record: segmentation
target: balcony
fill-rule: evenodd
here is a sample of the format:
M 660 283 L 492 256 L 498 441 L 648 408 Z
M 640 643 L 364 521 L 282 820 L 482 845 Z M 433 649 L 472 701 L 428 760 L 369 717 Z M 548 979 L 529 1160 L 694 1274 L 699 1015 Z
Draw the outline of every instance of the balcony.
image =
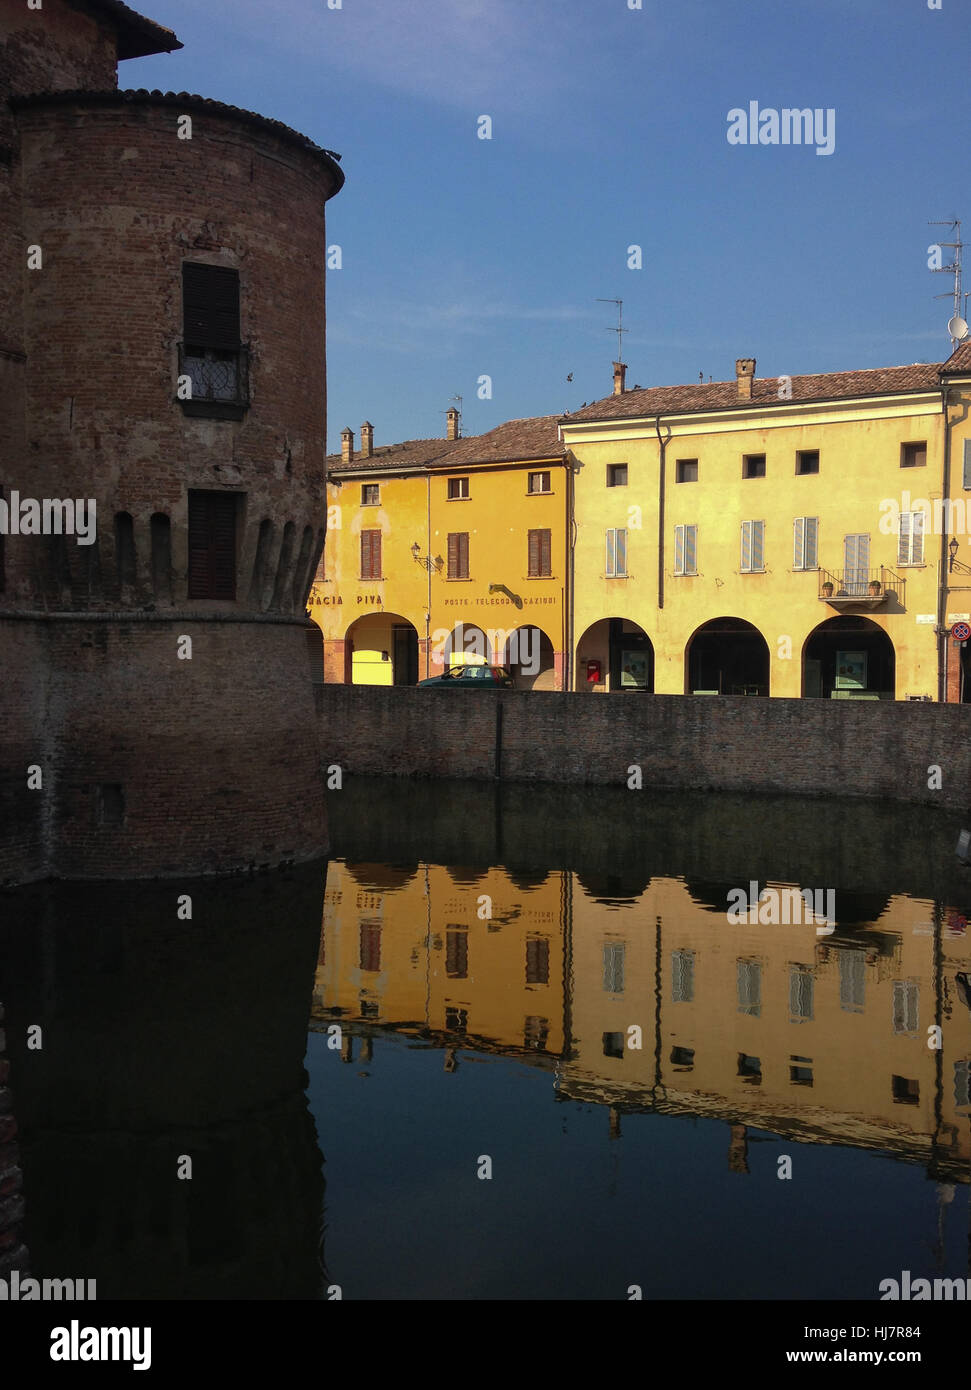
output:
M 178 370 L 180 378 L 188 377 L 191 383 L 191 399 L 178 398 L 185 415 L 207 418 L 242 420 L 249 403 L 249 350 L 247 344 L 235 349 L 212 349 L 179 343 L 178 348 Z
M 902 608 L 905 583 L 903 578 L 888 568 L 882 566 L 871 568 L 854 567 L 838 571 L 829 571 L 822 569 L 818 570 L 819 599 L 839 611 L 850 608 L 866 610 L 880 608 L 892 600 Z

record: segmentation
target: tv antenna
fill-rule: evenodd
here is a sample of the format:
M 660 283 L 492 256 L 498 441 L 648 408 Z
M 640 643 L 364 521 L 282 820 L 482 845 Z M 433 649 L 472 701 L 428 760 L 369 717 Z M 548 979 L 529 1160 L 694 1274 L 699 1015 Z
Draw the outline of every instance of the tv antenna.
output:
M 597 302 L 605 302 L 615 304 L 618 308 L 618 324 L 616 328 L 611 328 L 604 331 L 616 332 L 618 337 L 618 351 L 617 362 L 623 362 L 622 335 L 630 330 L 623 329 L 622 320 L 622 305 L 623 301 L 620 299 L 610 299 L 597 297 Z
M 969 335 L 968 323 L 961 313 L 962 305 L 962 276 L 961 253 L 964 245 L 961 240 L 961 219 L 947 219 L 927 223 L 930 225 L 940 225 L 949 227 L 955 234 L 955 241 L 938 243 L 941 248 L 953 249 L 954 255 L 952 263 L 931 272 L 952 274 L 954 278 L 953 288 L 951 292 L 935 296 L 935 298 L 951 298 L 953 302 L 953 313 L 947 324 L 947 329 L 951 338 L 952 350 Z

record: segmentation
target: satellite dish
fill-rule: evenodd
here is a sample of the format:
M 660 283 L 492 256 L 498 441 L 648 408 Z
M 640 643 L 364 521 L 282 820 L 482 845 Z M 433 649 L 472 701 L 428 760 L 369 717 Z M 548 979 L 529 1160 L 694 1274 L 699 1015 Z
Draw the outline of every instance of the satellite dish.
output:
M 947 327 L 949 335 L 956 340 L 963 340 L 968 336 L 969 328 L 967 321 L 962 316 L 954 315 L 948 322 Z

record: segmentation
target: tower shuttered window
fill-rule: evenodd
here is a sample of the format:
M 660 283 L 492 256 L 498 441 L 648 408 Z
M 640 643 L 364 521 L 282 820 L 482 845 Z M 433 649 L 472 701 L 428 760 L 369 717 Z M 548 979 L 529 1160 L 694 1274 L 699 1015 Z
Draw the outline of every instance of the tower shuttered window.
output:
M 232 600 L 236 598 L 236 523 L 240 494 L 190 490 L 188 498 L 188 597 L 193 600 L 202 598 Z

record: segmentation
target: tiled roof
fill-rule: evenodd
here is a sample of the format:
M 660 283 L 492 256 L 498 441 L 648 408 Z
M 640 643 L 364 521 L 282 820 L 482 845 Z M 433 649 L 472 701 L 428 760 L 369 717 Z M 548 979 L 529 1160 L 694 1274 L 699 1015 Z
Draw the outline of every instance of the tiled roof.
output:
M 784 379 L 775 377 L 753 379 L 752 402 L 740 401 L 736 381 L 637 389 L 603 399 L 561 418 L 564 424 L 608 419 L 723 410 L 733 408 L 741 410 L 789 405 L 801 402 L 863 397 L 938 389 L 941 366 L 935 363 L 809 375 L 794 375 L 788 379 L 792 395 L 779 395 L 785 386 Z
M 565 447 L 559 438 L 556 415 L 509 420 L 481 436 L 475 436 L 459 441 L 459 447 L 448 457 L 448 468 L 481 463 L 515 461 L 565 456 Z
M 102 91 L 73 90 L 69 91 L 54 91 L 9 97 L 9 105 L 15 109 L 27 109 L 31 107 L 64 104 L 105 105 L 138 105 L 145 104 L 170 106 L 182 111 L 200 110 L 241 120 L 258 128 L 271 131 L 288 143 L 318 157 L 331 169 L 336 181 L 331 197 L 342 187 L 346 177 L 339 165 L 340 155 L 317 145 L 307 137 L 278 121 L 253 112 L 194 94 L 151 91 L 144 89 L 119 90 L 110 89 Z
M 950 357 L 943 365 L 941 369 L 942 374 L 959 373 L 966 373 L 971 372 L 971 338 L 959 344 Z
M 419 469 L 435 462 L 445 462 L 443 456 L 451 454 L 459 444 L 470 442 L 466 440 L 450 441 L 442 438 L 410 440 L 393 445 L 376 448 L 371 458 L 364 458 L 356 449 L 354 458 L 350 464 L 343 463 L 341 454 L 327 455 L 326 464 L 328 475 L 365 470 L 376 470 Z
M 121 60 L 177 50 L 184 47 L 171 30 L 136 12 L 119 0 L 75 0 L 85 9 L 94 13 L 96 17 L 105 16 L 115 23 L 118 34 L 118 56 Z

